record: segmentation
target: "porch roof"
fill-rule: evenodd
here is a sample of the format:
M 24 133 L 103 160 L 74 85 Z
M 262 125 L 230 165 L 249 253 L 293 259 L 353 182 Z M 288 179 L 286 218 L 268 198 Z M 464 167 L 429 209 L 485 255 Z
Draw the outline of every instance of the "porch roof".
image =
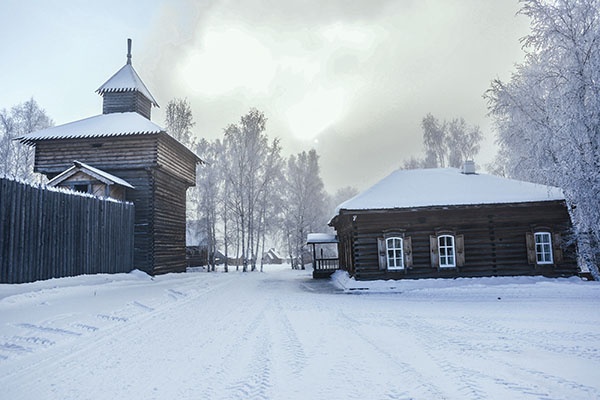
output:
M 321 233 L 311 233 L 307 235 L 307 244 L 319 244 L 338 243 L 338 240 L 337 235 L 333 234 Z

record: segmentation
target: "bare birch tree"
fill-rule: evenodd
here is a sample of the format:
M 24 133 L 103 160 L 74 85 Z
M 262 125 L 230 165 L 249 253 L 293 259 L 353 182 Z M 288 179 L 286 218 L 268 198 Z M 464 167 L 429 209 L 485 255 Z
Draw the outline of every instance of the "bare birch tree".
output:
M 52 126 L 53 122 L 47 115 L 44 109 L 40 108 L 35 100 L 32 98 L 29 100 L 12 107 L 10 111 L 4 109 L 0 110 L 0 173 L 10 178 L 28 181 L 35 181 L 36 177 L 33 171 L 34 155 L 34 149 L 15 140 L 17 137 Z
M 317 152 L 313 149 L 308 152 L 304 151 L 296 155 L 291 155 L 288 159 L 286 172 L 285 221 L 285 232 L 288 252 L 294 269 L 304 269 L 304 254 L 302 250 L 308 233 L 321 231 L 327 228 L 328 210 L 328 200 L 320 174 Z
M 221 174 L 219 162 L 222 152 L 222 146 L 219 140 L 211 143 L 202 138 L 195 146 L 195 150 L 197 154 L 201 154 L 205 163 L 197 168 L 196 187 L 194 193 L 193 203 L 196 219 L 191 222 L 202 235 L 202 245 L 206 247 L 207 257 L 207 271 L 215 271 L 216 267 L 216 262 L 215 258 L 218 248 L 218 214 L 219 208 L 218 204 L 222 188 L 221 181 Z
M 195 139 L 192 129 L 195 125 L 190 104 L 187 99 L 174 98 L 168 102 L 165 112 L 165 123 L 167 132 L 181 143 L 190 149 L 194 149 Z
M 231 124 L 225 129 L 224 142 L 224 155 L 222 159 L 227 183 L 227 196 L 229 200 L 229 212 L 238 228 L 239 242 L 239 249 L 237 257 L 241 259 L 244 273 L 248 270 L 248 263 L 251 262 L 251 269 L 255 270 L 262 234 L 264 228 L 269 189 L 273 184 L 281 150 L 278 138 L 270 142 L 265 132 L 267 120 L 263 113 L 255 109 L 251 109 L 248 114 L 242 116 L 239 124 Z
M 418 158 L 412 157 L 403 163 L 403 168 L 406 169 L 449 167 L 459 168 L 465 160 L 473 160 L 480 150 L 480 143 L 483 137 L 480 129 L 478 125 L 469 126 L 462 117 L 453 119 L 449 121 L 440 121 L 430 113 L 423 118 L 422 123 L 423 134 L 424 158 Z

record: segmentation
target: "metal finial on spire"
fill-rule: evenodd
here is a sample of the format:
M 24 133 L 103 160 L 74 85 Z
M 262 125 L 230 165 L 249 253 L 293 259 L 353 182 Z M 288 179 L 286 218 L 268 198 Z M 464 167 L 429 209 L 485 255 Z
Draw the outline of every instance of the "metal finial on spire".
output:
M 128 53 L 127 54 L 127 64 L 131 64 L 131 57 L 132 59 L 131 53 L 131 49 L 132 41 L 129 37 L 127 40 Z

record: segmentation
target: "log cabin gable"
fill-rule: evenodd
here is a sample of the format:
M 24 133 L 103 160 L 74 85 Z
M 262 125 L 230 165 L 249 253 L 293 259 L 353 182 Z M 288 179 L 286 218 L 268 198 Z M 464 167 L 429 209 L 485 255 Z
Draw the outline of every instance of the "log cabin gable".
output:
M 136 189 L 131 184 L 118 177 L 78 161 L 74 161 L 72 166 L 55 177 L 48 182 L 48 186 L 57 187 L 61 187 L 76 191 L 90 194 L 99 197 L 112 198 L 118 200 L 125 200 L 127 191 Z

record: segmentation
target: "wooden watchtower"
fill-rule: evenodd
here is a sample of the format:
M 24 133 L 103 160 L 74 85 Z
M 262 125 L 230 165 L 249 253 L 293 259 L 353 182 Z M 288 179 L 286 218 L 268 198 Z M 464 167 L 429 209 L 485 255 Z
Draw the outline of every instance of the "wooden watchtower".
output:
M 35 146 L 35 162 L 34 171 L 41 173 L 52 179 L 72 167 L 75 160 L 123 180 L 134 187 L 126 189 L 125 200 L 135 203 L 134 263 L 133 267 L 151 274 L 185 271 L 186 265 L 185 242 L 186 226 L 186 189 L 195 185 L 196 165 L 202 162 L 196 155 L 172 137 L 162 128 L 151 121 L 151 108 L 158 104 L 133 67 L 131 61 L 131 40 L 128 39 L 127 63 L 96 91 L 103 97 L 103 112 L 99 115 L 46 129 L 21 137 L 21 142 Z

